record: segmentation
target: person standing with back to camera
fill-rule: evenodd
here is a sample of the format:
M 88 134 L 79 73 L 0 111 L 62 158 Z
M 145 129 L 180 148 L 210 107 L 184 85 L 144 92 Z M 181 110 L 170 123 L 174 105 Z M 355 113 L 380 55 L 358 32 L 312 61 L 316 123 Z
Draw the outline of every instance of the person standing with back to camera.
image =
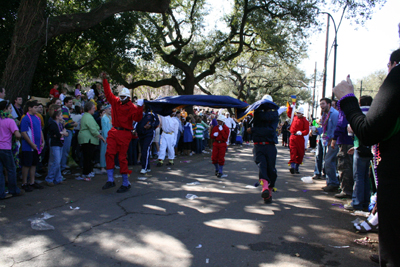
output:
M 367 146 L 371 145 L 378 144 L 379 164 L 377 168 L 379 180 L 377 191 L 377 204 L 379 223 L 379 250 L 380 266 L 400 266 L 400 255 L 399 251 L 400 243 L 400 218 L 397 212 L 400 201 L 400 180 L 398 172 L 398 165 L 400 161 L 400 105 L 397 103 L 400 98 L 400 48 L 391 54 L 388 65 L 388 74 L 375 97 L 367 114 L 365 116 L 359 106 L 357 99 L 354 94 L 354 88 L 349 76 L 332 90 L 338 99 L 338 106 L 345 114 L 355 135 Z

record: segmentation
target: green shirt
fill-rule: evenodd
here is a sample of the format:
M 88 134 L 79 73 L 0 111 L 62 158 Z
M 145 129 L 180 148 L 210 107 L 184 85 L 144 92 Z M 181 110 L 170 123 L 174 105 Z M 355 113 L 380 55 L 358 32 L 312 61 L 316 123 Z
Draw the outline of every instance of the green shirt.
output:
M 204 126 L 202 123 L 197 123 L 196 126 L 197 127 L 195 131 L 195 138 L 202 139 L 204 134 L 205 127 Z
M 100 133 L 100 128 L 99 126 L 93 117 L 90 113 L 85 112 L 81 120 L 81 128 L 79 132 L 78 139 L 79 144 L 81 144 L 90 143 L 95 145 L 99 145 L 99 141 L 98 137 Z

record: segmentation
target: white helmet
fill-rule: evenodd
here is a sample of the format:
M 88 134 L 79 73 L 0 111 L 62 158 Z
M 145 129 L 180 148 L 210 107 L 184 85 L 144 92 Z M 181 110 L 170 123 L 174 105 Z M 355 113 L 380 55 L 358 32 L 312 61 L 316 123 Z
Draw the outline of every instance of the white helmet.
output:
M 217 119 L 219 121 L 225 122 L 225 118 L 226 119 L 223 115 L 219 115 Z
M 297 110 L 297 113 L 300 113 L 304 115 L 304 108 L 303 107 L 299 107 Z
M 263 96 L 262 99 L 263 100 L 268 100 L 272 102 L 273 102 L 273 98 L 269 95 L 267 94 Z
M 121 88 L 123 89 L 119 92 L 119 97 L 123 96 L 128 97 L 130 97 L 130 93 L 129 89 L 128 89 L 124 87 L 125 88 Z

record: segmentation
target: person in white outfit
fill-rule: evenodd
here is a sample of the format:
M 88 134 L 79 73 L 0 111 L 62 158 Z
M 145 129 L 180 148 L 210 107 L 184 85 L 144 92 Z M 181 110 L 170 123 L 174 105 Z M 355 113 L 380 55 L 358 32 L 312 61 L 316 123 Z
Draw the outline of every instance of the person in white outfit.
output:
M 160 146 L 160 150 L 158 154 L 158 160 L 157 167 L 162 166 L 165 158 L 166 152 L 168 149 L 168 156 L 169 162 L 165 165 L 169 166 L 174 165 L 175 152 L 174 147 L 177 137 L 177 133 L 179 130 L 179 122 L 175 119 L 170 116 L 160 116 L 160 124 L 163 131 L 161 135 Z
M 226 118 L 225 120 L 225 124 L 229 129 L 229 136 L 227 141 L 227 145 L 231 144 L 230 143 L 230 139 L 232 128 L 233 130 L 236 126 L 236 122 L 231 118 L 229 113 L 227 113 L 225 114 Z

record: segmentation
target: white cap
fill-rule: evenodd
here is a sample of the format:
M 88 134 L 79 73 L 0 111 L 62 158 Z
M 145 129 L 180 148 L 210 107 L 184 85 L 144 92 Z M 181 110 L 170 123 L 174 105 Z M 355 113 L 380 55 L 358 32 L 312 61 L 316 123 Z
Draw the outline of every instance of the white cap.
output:
M 273 102 L 273 98 L 269 95 L 267 94 L 263 96 L 262 100 L 268 100 L 272 102 Z
M 304 115 L 304 108 L 303 107 L 299 107 L 297 111 L 297 113 L 300 113 Z
M 223 115 L 219 115 L 217 119 L 219 121 L 225 122 L 225 118 L 226 119 Z
M 119 93 L 120 98 L 122 96 L 130 97 L 130 93 L 129 89 L 128 89 L 124 87 L 123 89 L 122 87 L 122 89 Z

